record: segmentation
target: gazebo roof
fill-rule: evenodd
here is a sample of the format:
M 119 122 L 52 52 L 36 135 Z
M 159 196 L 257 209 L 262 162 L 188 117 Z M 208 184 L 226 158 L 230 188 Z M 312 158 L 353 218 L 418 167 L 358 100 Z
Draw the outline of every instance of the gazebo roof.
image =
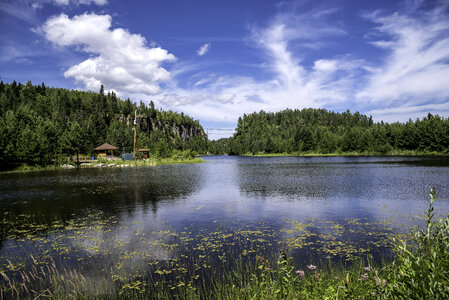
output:
M 144 148 L 136 150 L 139 152 L 148 152 L 151 150 Z
M 105 143 L 100 146 L 94 149 L 95 150 L 117 150 L 118 148 L 114 146 L 107 143 Z

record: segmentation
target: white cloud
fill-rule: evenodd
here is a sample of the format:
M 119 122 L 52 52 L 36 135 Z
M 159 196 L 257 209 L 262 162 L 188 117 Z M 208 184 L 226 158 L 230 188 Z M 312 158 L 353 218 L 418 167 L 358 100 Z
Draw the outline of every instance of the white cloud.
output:
M 90 5 L 94 4 L 99 6 L 103 6 L 107 4 L 108 2 L 108 0 L 51 0 L 54 4 L 62 6 L 73 5 L 80 5 L 78 4 L 86 5 Z
M 5 13 L 16 18 L 27 22 L 33 24 L 37 23 L 37 19 L 36 17 L 35 10 L 41 7 L 41 6 L 38 2 L 35 6 L 30 0 L 7 0 L 5 1 L 1 1 L 0 6 L 0 11 Z
M 175 56 L 162 48 L 147 44 L 145 38 L 138 34 L 132 34 L 122 28 L 111 29 L 111 17 L 107 15 L 86 14 L 70 18 L 63 14 L 48 20 L 41 28 L 48 40 L 61 47 L 73 47 L 91 55 L 88 59 L 68 69 L 64 75 L 77 81 L 89 89 L 97 90 L 101 83 L 121 94 L 136 99 L 148 99 L 149 94 L 157 105 L 184 112 L 203 122 L 222 124 L 227 127 L 234 127 L 239 116 L 261 110 L 276 111 L 288 108 L 321 107 L 337 107 L 357 109 L 381 119 L 392 121 L 427 111 L 441 110 L 449 114 L 447 77 L 449 79 L 449 20 L 444 6 L 430 11 L 409 10 L 383 16 L 378 12 L 369 15 L 369 19 L 379 25 L 374 32 L 366 34 L 369 43 L 387 53 L 381 64 L 368 63 L 372 57 L 360 58 L 351 53 L 335 55 L 328 51 L 332 40 L 337 43 L 336 37 L 344 37 L 348 34 L 334 20 L 336 10 L 314 10 L 299 14 L 290 12 L 278 14 L 264 27 L 252 27 L 247 42 L 261 53 L 264 73 L 269 73 L 265 80 L 254 77 L 205 72 L 198 64 L 178 63 L 169 71 L 162 66 L 166 62 L 174 62 Z M 197 55 L 203 55 L 210 49 L 210 42 L 198 48 Z M 188 81 L 178 82 L 188 72 Z
M 70 19 L 66 14 L 62 14 L 47 20 L 41 28 L 47 39 L 56 45 L 64 47 L 73 46 L 82 51 L 88 53 L 92 56 L 79 64 L 72 66 L 64 73 L 65 77 L 74 78 L 76 82 L 83 84 L 88 90 L 98 90 L 101 83 L 108 89 L 113 89 L 119 93 L 129 94 L 140 93 L 151 95 L 160 92 L 159 83 L 170 80 L 170 73 L 161 66 L 164 62 L 174 62 L 176 57 L 160 47 L 148 48 L 145 38 L 138 34 L 132 34 L 122 28 L 111 29 L 111 17 L 107 15 L 85 14 Z
M 203 56 L 205 54 L 209 51 L 211 44 L 209 43 L 207 43 L 203 45 L 197 50 L 197 54 L 200 56 Z
M 404 123 L 410 119 L 414 120 L 418 118 L 420 119 L 426 116 L 429 112 L 435 115 L 445 116 L 449 115 L 449 102 L 447 101 L 442 103 L 434 103 L 418 105 L 414 105 L 410 106 L 407 103 L 401 106 L 397 106 L 389 108 L 384 108 L 374 109 L 367 112 L 367 114 L 372 115 L 375 121 L 395 122 L 399 121 Z
M 204 76 L 189 89 L 179 88 L 175 83 L 161 94 L 157 95 L 154 99 L 163 106 L 174 107 L 204 121 L 226 124 L 230 127 L 235 126 L 237 119 L 244 113 L 250 113 L 261 110 L 270 111 L 276 111 L 287 108 L 320 107 L 327 104 L 331 104 L 346 100 L 352 89 L 356 69 L 360 68 L 361 62 L 344 57 L 326 58 L 316 60 L 313 67 L 306 67 L 291 48 L 292 42 L 299 41 L 310 44 L 315 42 L 318 37 L 338 35 L 345 34 L 342 30 L 328 27 L 322 19 L 327 15 L 323 14 L 315 16 L 321 24 L 314 35 L 313 27 L 297 28 L 298 24 L 307 24 L 312 21 L 301 22 L 299 17 L 276 18 L 267 28 L 253 28 L 251 37 L 252 45 L 258 49 L 262 50 L 266 57 L 264 65 L 266 69 L 271 70 L 272 76 L 266 80 L 259 80 L 249 77 L 231 75 L 223 76 Z
M 56 5 L 69 5 L 70 1 L 68 0 L 53 0 Z
M 0 0 L 0 12 L 4 12 L 14 17 L 22 20 L 27 22 L 31 24 L 38 24 L 39 21 L 36 15 L 38 11 L 43 9 L 49 5 L 53 5 L 58 7 L 61 9 L 65 9 L 71 6 L 86 5 L 90 5 L 94 4 L 99 6 L 103 6 L 108 4 L 108 0 Z
M 414 3 L 414 7 L 403 13 L 396 13 L 382 17 L 379 12 L 373 13 L 367 17 L 378 25 L 378 32 L 389 37 L 388 39 L 371 41 L 373 45 L 388 50 L 389 54 L 381 65 L 373 69 L 369 77 L 367 86 L 357 93 L 357 98 L 386 107 L 420 106 L 431 100 L 444 101 L 448 99 L 449 95 L 448 79 L 449 75 L 449 19 L 447 13 L 447 5 L 438 7 L 430 11 L 417 10 L 419 6 Z
M 108 0 L 79 0 L 80 5 L 81 4 L 90 5 L 93 3 L 99 6 L 102 6 L 107 4 L 108 2 Z
M 314 69 L 319 72 L 319 71 L 326 72 L 332 72 L 336 70 L 337 68 L 337 61 L 335 60 L 331 60 L 321 59 L 314 62 Z
M 41 9 L 43 8 L 43 4 L 40 2 L 34 2 L 36 3 L 32 3 L 31 6 L 34 11 L 39 10 L 37 9 Z

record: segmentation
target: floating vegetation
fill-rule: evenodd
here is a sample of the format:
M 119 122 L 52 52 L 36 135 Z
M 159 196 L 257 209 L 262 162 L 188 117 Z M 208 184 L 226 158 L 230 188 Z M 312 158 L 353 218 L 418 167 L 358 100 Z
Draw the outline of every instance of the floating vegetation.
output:
M 339 221 L 308 219 L 303 222 L 295 220 L 284 220 L 282 229 L 278 230 L 266 223 L 246 224 L 222 224 L 214 222 L 214 226 L 200 229 L 189 227 L 176 231 L 163 224 L 151 230 L 142 222 L 126 222 L 99 212 L 64 220 L 42 220 L 37 216 L 23 214 L 1 218 L 1 225 L 5 237 L 0 260 L 0 295 L 14 295 L 18 297 L 29 295 L 33 297 L 64 295 L 78 296 L 83 295 L 101 296 L 108 295 L 134 295 L 165 291 L 194 291 L 218 276 L 257 265 L 257 261 L 261 256 L 276 262 L 281 243 L 290 249 L 293 258 L 307 256 L 307 262 L 319 263 L 332 258 L 343 262 L 358 261 L 380 251 L 391 254 L 390 250 L 392 237 L 400 237 L 393 228 L 391 221 L 370 222 L 366 219 L 346 219 Z M 291 263 L 304 268 L 300 259 Z
M 304 223 L 292 220 L 285 220 L 285 222 L 291 226 L 281 230 L 285 235 L 285 243 L 293 250 L 307 248 L 308 251 L 314 251 L 318 254 L 323 254 L 327 256 L 332 256 L 349 261 L 359 259 L 374 251 L 385 250 L 391 247 L 392 238 L 401 236 L 398 232 L 391 227 L 391 221 L 384 220 L 379 222 L 368 222 L 367 218 L 359 219 L 345 219 L 339 222 L 327 220 L 323 221 L 316 218 Z

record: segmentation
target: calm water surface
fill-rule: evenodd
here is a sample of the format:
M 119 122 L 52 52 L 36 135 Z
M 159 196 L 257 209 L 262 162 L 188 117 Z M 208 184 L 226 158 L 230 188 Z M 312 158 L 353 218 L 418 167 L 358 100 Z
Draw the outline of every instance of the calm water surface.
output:
M 57 264 L 66 268 L 81 268 L 92 276 L 101 271 L 123 276 L 140 266 L 142 272 L 167 270 L 170 260 L 182 261 L 189 270 L 183 272 L 193 276 L 192 266 L 200 266 L 205 270 L 229 265 L 231 261 L 242 258 L 249 260 L 257 255 L 276 256 L 280 243 L 286 243 L 291 249 L 296 264 L 300 266 L 329 259 L 349 259 L 370 254 L 379 259 L 389 255 L 387 239 L 393 235 L 406 232 L 411 226 L 423 223 L 420 217 L 425 209 L 430 187 L 435 186 L 437 193 L 437 212 L 443 215 L 449 212 L 449 159 L 406 157 L 276 157 L 262 158 L 217 156 L 203 158 L 208 162 L 200 164 L 129 168 L 83 169 L 7 174 L 0 174 L 0 270 L 11 272 L 26 268 L 31 254 L 43 260 L 53 259 Z

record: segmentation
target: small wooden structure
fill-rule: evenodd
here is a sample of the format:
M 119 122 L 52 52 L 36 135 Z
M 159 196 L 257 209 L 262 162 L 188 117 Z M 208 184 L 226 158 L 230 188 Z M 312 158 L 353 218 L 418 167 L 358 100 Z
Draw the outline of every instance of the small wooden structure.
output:
M 149 158 L 149 151 L 151 150 L 144 148 L 136 150 L 140 153 L 140 157 L 143 159 L 145 159 Z
M 107 157 L 108 155 L 113 156 L 115 150 L 118 150 L 118 148 L 114 146 L 107 143 L 105 143 L 100 146 L 94 149 L 95 150 L 98 157 Z

